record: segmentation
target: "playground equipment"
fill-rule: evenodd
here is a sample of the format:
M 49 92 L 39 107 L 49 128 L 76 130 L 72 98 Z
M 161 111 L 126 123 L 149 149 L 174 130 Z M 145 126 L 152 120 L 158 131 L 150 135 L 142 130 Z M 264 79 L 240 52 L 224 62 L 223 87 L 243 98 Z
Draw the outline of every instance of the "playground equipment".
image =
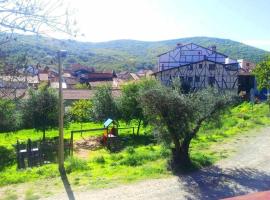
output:
M 116 121 L 109 118 L 109 119 L 106 120 L 103 125 L 104 125 L 103 143 L 106 144 L 109 139 L 112 138 L 116 138 L 118 135 L 118 123 Z M 111 130 L 110 128 L 111 126 Z
M 103 128 L 99 128 L 80 130 L 72 130 L 71 133 L 71 156 L 73 153 L 73 138 L 75 133 L 80 133 L 82 137 L 83 132 L 84 133 L 89 132 L 94 132 L 99 131 L 103 132 L 100 142 L 105 146 L 111 151 L 117 151 L 121 146 L 121 145 L 123 138 L 120 138 L 119 135 L 119 130 L 130 129 L 132 129 L 132 133 L 135 138 L 135 136 L 134 131 L 135 127 L 121 127 L 120 129 L 118 122 L 110 118 L 106 120 L 103 125 Z

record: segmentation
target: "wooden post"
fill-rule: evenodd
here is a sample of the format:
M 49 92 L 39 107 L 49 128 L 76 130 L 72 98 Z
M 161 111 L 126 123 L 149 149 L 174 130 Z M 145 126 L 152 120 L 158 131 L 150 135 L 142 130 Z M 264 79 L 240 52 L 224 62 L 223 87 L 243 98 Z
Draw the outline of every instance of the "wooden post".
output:
M 63 100 L 62 83 L 62 57 L 65 57 L 66 53 L 65 51 L 61 50 L 62 51 L 58 51 L 58 61 L 59 67 L 58 65 L 59 81 L 59 107 L 58 105 L 59 111 L 59 154 L 58 158 L 59 170 L 62 171 L 64 170 L 64 140 L 63 125 L 64 111 L 63 104 Z
M 70 144 L 70 155 L 73 156 L 73 131 L 71 131 L 71 137 L 70 141 L 71 139 Z

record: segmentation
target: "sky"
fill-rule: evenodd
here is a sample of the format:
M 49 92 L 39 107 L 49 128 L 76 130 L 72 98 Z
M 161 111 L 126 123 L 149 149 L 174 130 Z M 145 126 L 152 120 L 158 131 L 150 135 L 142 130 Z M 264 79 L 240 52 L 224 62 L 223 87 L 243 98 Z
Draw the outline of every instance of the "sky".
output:
M 80 30 L 80 34 L 84 35 L 77 38 L 78 40 L 96 42 L 106 41 L 120 39 L 131 39 L 147 41 L 152 41 L 174 39 L 186 37 L 201 36 L 224 38 L 238 41 L 270 51 L 270 0 L 70 0 L 70 7 L 74 8 L 77 25 Z

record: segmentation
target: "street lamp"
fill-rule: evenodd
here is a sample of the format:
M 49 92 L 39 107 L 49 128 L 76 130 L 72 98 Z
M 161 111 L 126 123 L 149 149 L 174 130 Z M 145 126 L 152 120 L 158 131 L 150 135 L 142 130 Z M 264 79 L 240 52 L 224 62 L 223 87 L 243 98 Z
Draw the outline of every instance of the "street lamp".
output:
M 67 55 L 67 51 L 63 50 L 61 50 L 57 52 L 58 63 L 59 85 L 59 124 L 59 154 L 58 158 L 59 166 L 59 170 L 62 171 L 64 170 L 64 138 L 63 127 L 64 115 L 63 100 L 62 81 L 62 58 L 65 58 Z

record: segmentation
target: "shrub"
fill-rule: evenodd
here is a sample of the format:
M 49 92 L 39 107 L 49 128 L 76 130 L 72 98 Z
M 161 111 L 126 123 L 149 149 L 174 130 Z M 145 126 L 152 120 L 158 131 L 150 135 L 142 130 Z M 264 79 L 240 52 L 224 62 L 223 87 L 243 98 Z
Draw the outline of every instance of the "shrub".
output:
M 111 158 L 113 161 L 118 161 L 124 158 L 123 155 L 119 154 L 113 154 L 112 153 Z
M 134 148 L 132 147 L 127 147 L 126 150 L 128 154 L 134 154 L 135 152 Z
M 167 148 L 164 146 L 162 146 L 160 151 L 160 155 L 164 158 L 168 158 L 171 154 L 171 151 Z
M 94 160 L 96 163 L 103 164 L 105 163 L 105 160 L 103 156 L 98 156 L 97 157 L 96 156 Z
M 86 161 L 75 157 L 68 157 L 68 159 L 66 161 L 66 172 L 69 173 L 76 171 L 81 171 L 90 169 L 89 168 L 89 166 L 88 166 Z
M 120 163 L 121 165 L 134 166 L 138 166 L 143 164 L 142 158 L 139 156 L 137 156 L 133 154 L 132 154 L 128 156 L 123 159 Z

